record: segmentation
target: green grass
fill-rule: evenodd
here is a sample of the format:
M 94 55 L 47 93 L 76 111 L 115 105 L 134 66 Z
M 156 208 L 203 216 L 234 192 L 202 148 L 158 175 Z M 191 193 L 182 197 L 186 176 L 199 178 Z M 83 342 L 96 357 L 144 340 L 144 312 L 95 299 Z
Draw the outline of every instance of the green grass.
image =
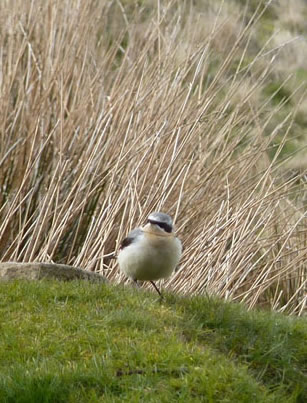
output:
M 0 333 L 0 402 L 93 402 L 104 401 L 117 402 L 128 401 L 165 402 L 180 401 L 229 402 L 304 402 L 306 397 L 306 388 L 307 336 L 307 324 L 305 319 L 292 318 L 267 312 L 247 311 L 243 305 L 227 303 L 208 297 L 198 297 L 192 298 L 167 295 L 164 302 L 159 302 L 155 294 L 127 287 L 91 284 L 87 282 L 62 283 L 55 281 L 27 282 L 0 283 Z

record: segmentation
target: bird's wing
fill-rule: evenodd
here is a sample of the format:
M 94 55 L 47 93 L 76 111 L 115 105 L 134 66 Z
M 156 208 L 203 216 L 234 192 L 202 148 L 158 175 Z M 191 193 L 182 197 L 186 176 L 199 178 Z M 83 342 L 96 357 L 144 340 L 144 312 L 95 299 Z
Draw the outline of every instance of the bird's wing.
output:
M 127 237 L 123 239 L 120 245 L 120 250 L 124 249 L 125 248 L 131 244 L 141 235 L 143 231 L 139 228 L 136 228 L 128 233 Z

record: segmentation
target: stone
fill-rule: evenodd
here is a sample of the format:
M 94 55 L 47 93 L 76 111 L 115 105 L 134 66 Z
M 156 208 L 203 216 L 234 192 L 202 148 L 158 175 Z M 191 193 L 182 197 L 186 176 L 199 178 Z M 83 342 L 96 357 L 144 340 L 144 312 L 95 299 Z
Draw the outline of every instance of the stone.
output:
M 16 279 L 37 280 L 48 278 L 54 278 L 63 281 L 68 281 L 76 279 L 88 280 L 96 282 L 107 282 L 107 279 L 103 276 L 97 273 L 84 270 L 80 268 L 68 265 L 51 263 L 42 263 L 36 262 L 26 263 L 8 262 L 0 263 L 0 281 L 7 281 Z

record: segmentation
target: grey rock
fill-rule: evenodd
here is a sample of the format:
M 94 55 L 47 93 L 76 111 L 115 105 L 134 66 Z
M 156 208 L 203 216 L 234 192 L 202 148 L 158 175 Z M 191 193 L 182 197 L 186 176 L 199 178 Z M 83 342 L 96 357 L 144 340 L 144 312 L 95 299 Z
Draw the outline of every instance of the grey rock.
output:
M 6 281 L 16 279 L 38 280 L 46 278 L 54 278 L 63 281 L 68 281 L 76 279 L 90 280 L 96 282 L 107 282 L 106 278 L 100 274 L 83 270 L 83 269 L 68 265 L 49 263 L 39 263 L 35 262 L 29 263 L 5 262 L 0 263 L 0 281 Z

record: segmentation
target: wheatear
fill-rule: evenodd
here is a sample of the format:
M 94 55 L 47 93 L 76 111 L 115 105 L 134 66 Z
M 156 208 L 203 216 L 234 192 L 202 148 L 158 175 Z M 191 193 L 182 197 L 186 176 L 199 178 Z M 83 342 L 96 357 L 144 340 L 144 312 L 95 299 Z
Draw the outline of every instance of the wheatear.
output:
M 128 277 L 132 279 L 137 283 L 138 280 L 143 281 L 150 281 L 161 297 L 161 293 L 155 284 L 154 280 L 164 279 L 170 276 L 176 268 L 181 257 L 182 251 L 182 246 L 181 242 L 175 235 L 173 231 L 173 222 L 169 215 L 159 212 L 154 212 L 149 215 L 147 222 L 145 226 L 132 230 L 122 242 L 120 248 L 118 259 L 120 270 Z

